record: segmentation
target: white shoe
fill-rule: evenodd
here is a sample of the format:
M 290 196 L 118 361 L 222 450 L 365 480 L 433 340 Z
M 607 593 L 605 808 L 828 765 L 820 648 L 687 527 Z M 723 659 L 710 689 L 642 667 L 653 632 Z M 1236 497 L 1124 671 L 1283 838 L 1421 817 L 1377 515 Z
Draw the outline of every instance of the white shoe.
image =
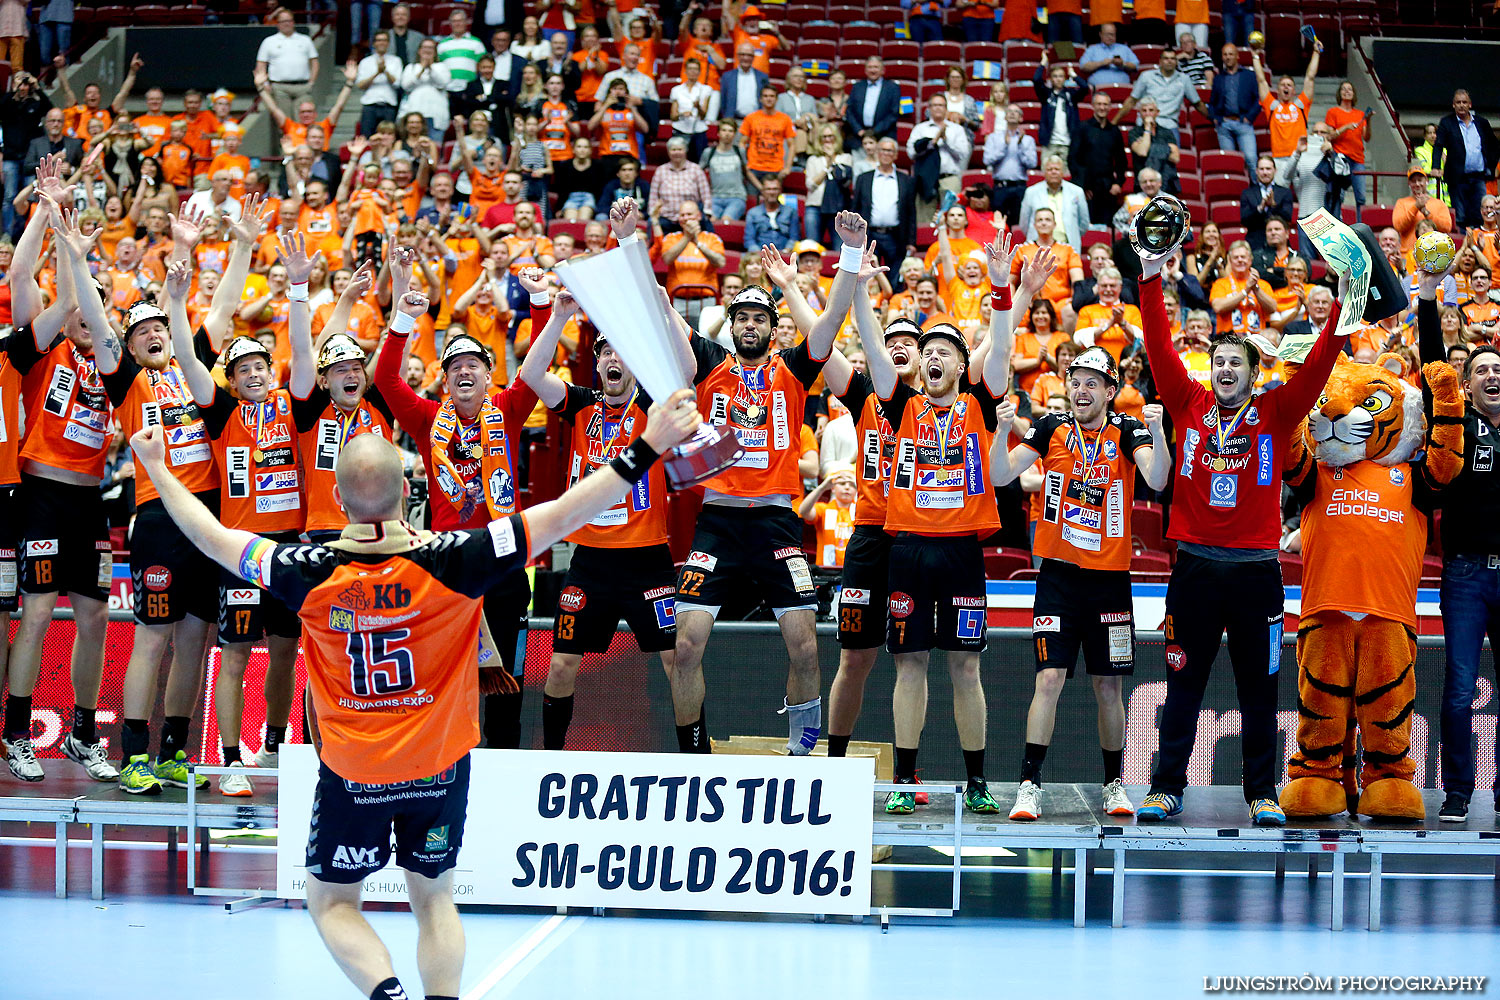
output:
M 98 741 L 91 745 L 85 744 L 69 733 L 62 742 L 61 749 L 67 757 L 82 766 L 93 780 L 104 782 L 116 782 L 119 777 L 119 771 L 108 761 L 102 742 Z
M 1041 814 L 1040 806 L 1042 790 L 1040 786 L 1028 780 L 1020 783 L 1015 803 L 1009 815 L 1010 820 L 1032 821 L 1040 818 Z
M 267 751 L 263 749 L 255 753 L 252 758 L 255 767 L 259 768 L 274 769 L 279 767 L 279 751 Z
M 29 782 L 39 782 L 46 776 L 36 757 L 32 742 L 29 738 L 23 737 L 7 742 L 6 761 L 11 771 L 18 779 Z
M 253 795 L 253 788 L 250 781 L 246 775 L 242 773 L 222 774 L 219 779 L 219 791 L 223 796 L 246 797 Z M 227 766 L 242 770 L 246 767 L 242 761 L 235 761 Z
M 1104 811 L 1108 814 L 1114 816 L 1129 816 L 1134 814 L 1134 808 L 1125 791 L 1121 779 L 1116 779 L 1102 786 Z

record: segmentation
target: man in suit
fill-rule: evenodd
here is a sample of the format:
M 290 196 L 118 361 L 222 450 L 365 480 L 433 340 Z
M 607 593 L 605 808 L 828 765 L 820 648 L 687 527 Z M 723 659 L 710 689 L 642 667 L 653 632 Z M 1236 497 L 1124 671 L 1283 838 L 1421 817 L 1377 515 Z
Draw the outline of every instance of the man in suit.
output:
M 1083 250 L 1082 236 L 1089 226 L 1087 202 L 1083 189 L 1075 184 L 1064 180 L 1065 164 L 1061 157 L 1052 155 L 1043 162 L 1043 180 L 1028 188 L 1022 200 L 1020 224 L 1026 232 L 1028 241 L 1037 241 L 1037 236 L 1033 220 L 1036 210 L 1043 208 L 1052 209 L 1056 220 L 1055 240 L 1070 245 L 1077 251 Z
M 754 251 L 767 244 L 775 246 L 785 253 L 801 236 L 800 212 L 794 198 L 782 196 L 782 185 L 778 178 L 772 176 L 762 180 L 761 201 L 747 213 L 743 242 L 747 251 Z
M 581 81 L 581 71 L 578 63 L 572 60 L 569 45 L 568 35 L 558 30 L 549 37 L 550 50 L 549 57 L 538 64 L 543 79 L 555 74 L 563 78 L 563 94 L 567 99 L 574 100 Z
M 398 3 L 391 9 L 390 49 L 401 62 L 403 66 L 417 61 L 418 49 L 421 43 L 427 36 L 423 33 L 409 27 L 412 13 L 410 6 L 405 3 Z
M 735 66 L 721 75 L 720 86 L 720 116 L 733 118 L 737 123 L 760 107 L 759 99 L 761 91 L 769 82 L 768 74 L 754 68 L 755 48 L 747 43 L 743 43 L 737 48 Z
M 869 130 L 879 138 L 895 137 L 900 105 L 900 93 L 898 84 L 884 79 L 884 63 L 880 57 L 872 55 L 865 62 L 866 79 L 853 85 L 847 107 L 846 118 L 851 138 Z
M 83 140 L 65 135 L 65 117 L 62 108 L 54 107 L 47 111 L 43 120 L 43 134 L 33 139 L 26 150 L 21 177 L 24 183 L 34 178 L 38 167 L 45 156 L 61 152 L 66 158 L 70 167 L 75 168 L 81 163 L 83 155 Z M 16 192 L 8 191 L 6 196 L 13 198 Z
M 854 184 L 853 211 L 869 221 L 869 232 L 877 247 L 880 261 L 895 268 L 914 249 L 916 230 L 916 189 L 913 177 L 895 169 L 899 148 L 895 138 L 883 138 L 877 145 L 877 167 L 860 175 Z
M 1487 181 L 1496 175 L 1496 166 L 1500 159 L 1500 142 L 1486 119 L 1473 113 L 1469 92 L 1460 88 L 1453 93 L 1453 113 L 1441 119 L 1438 124 L 1434 146 L 1434 162 L 1442 151 L 1444 180 L 1449 190 L 1449 200 L 1455 211 L 1458 225 L 1465 228 L 1482 226 L 1481 204 Z
M 1246 238 L 1253 250 L 1261 250 L 1266 246 L 1265 231 L 1267 221 L 1273 214 L 1285 219 L 1295 218 L 1294 199 L 1290 189 L 1274 183 L 1276 164 L 1273 158 L 1263 154 L 1256 162 L 1256 178 L 1242 193 L 1240 200 L 1240 219 L 1247 232 Z
M 519 79 L 502 79 L 496 72 L 497 65 L 494 58 L 487 55 L 478 61 L 476 79 L 469 82 L 463 91 L 453 103 L 455 112 L 467 116 L 476 111 L 486 111 L 490 117 L 492 133 L 505 142 L 512 134 L 512 104 L 519 85 Z

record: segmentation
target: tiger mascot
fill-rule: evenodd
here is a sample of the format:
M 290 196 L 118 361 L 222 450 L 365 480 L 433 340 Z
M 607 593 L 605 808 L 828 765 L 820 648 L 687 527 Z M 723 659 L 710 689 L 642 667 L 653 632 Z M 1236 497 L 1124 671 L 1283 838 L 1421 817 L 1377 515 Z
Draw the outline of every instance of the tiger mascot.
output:
M 1345 811 L 1376 817 L 1422 820 L 1425 810 L 1410 756 L 1410 728 L 1415 696 L 1415 604 L 1434 493 L 1452 481 L 1462 467 L 1464 405 L 1456 371 L 1444 362 L 1429 363 L 1421 371 L 1432 394 L 1432 420 L 1425 419 L 1423 391 L 1404 379 L 1405 361 L 1389 352 L 1372 364 L 1357 364 L 1341 356 L 1316 407 L 1289 446 L 1285 480 L 1307 501 L 1302 517 L 1303 586 L 1296 654 L 1299 666 L 1297 746 L 1279 802 L 1289 816 L 1322 817 Z M 1363 744 L 1363 769 L 1356 784 L 1355 726 Z

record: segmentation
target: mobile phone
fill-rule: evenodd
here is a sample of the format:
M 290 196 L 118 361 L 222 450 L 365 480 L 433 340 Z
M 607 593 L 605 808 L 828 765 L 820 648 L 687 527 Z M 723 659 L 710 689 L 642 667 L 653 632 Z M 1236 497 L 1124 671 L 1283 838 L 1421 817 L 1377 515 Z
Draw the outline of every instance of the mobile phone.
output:
M 944 190 L 940 202 L 940 210 L 946 214 L 950 209 L 956 205 L 958 201 L 958 197 L 957 193 L 950 190 Z

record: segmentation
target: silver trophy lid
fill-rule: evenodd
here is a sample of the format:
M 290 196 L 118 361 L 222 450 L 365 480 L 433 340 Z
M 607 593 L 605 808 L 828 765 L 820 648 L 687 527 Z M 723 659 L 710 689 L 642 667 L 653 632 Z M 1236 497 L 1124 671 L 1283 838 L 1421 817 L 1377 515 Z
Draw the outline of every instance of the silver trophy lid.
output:
M 1130 243 L 1139 257 L 1144 260 L 1158 260 L 1167 257 L 1185 242 L 1191 231 L 1191 222 L 1188 211 L 1178 199 L 1170 195 L 1158 194 L 1131 218 L 1128 230 Z

